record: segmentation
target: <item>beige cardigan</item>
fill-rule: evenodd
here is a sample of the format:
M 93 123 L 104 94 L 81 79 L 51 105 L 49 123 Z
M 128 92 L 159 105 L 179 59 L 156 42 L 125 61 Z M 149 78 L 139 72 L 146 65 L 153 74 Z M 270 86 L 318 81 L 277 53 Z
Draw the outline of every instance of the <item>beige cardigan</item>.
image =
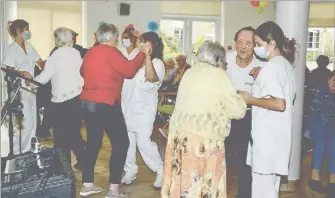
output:
M 208 138 L 216 140 L 224 140 L 229 135 L 231 124 L 231 119 L 240 119 L 244 117 L 246 112 L 246 104 L 242 98 L 237 93 L 229 77 L 223 69 L 209 65 L 200 63 L 189 69 L 184 75 L 179 86 L 175 108 L 170 121 L 169 132 L 169 136 L 178 133 L 193 133 Z

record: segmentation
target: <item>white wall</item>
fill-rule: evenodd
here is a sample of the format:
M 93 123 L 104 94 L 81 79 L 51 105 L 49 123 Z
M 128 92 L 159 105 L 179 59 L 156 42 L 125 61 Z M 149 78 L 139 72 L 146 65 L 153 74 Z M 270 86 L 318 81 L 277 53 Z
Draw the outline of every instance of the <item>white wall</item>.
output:
M 85 24 L 84 30 L 87 36 L 87 45 L 91 47 L 94 43 L 94 33 L 98 26 L 100 20 L 105 22 L 112 23 L 118 26 L 121 34 L 124 28 L 128 24 L 133 24 L 142 31 L 148 31 L 147 27 L 148 21 L 155 21 L 159 24 L 160 19 L 161 15 L 161 6 L 159 1 L 141 1 L 137 2 L 133 1 L 125 1 L 131 5 L 130 10 L 130 16 L 118 16 L 118 6 L 119 2 L 111 1 L 87 1 L 84 9 L 86 16 L 83 17 L 87 20 Z
M 221 2 L 219 1 L 162 1 L 161 4 L 161 10 L 162 14 L 169 14 L 184 15 L 205 16 L 220 16 L 221 14 Z
M 249 25 L 256 28 L 261 24 L 267 21 L 275 21 L 276 19 L 275 2 L 269 2 L 268 6 L 264 10 L 263 14 L 256 14 L 256 8 L 251 6 L 248 1 L 223 1 L 223 32 L 224 38 L 223 36 L 224 47 L 231 46 L 235 49 L 234 40 L 234 35 L 239 29 Z
M 32 33 L 32 38 L 30 41 L 35 48 L 43 59 L 48 58 L 51 51 L 54 47 L 54 43 L 53 32 L 56 28 L 61 27 L 67 27 L 72 29 L 78 33 L 77 43 L 81 45 L 82 37 L 82 23 L 81 2 L 69 1 L 65 2 L 57 1 L 40 2 L 36 1 L 31 1 L 27 2 L 23 1 L 19 1 L 17 6 L 18 18 L 22 18 L 29 22 L 30 29 Z

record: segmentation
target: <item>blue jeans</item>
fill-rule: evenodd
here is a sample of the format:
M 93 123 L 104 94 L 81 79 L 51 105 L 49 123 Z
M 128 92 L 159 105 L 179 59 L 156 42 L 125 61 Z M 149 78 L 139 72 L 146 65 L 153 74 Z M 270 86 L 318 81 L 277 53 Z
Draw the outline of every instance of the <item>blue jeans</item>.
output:
M 320 116 L 319 116 L 311 114 L 307 116 L 307 123 L 306 121 L 307 129 L 310 131 L 311 137 L 314 143 L 313 155 L 312 160 L 312 168 L 314 169 L 321 170 L 321 168 L 324 156 L 327 152 L 328 158 L 328 166 L 330 174 L 335 174 L 335 122 L 332 120 L 325 123 L 321 120 Z

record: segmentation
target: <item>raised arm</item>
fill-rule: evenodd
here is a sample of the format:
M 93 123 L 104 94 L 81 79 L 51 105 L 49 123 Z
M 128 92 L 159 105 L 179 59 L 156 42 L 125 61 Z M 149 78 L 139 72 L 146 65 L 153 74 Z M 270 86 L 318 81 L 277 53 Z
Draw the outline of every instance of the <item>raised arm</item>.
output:
M 124 57 L 122 53 L 116 49 L 112 49 L 115 50 L 115 51 L 112 56 L 111 55 L 109 61 L 112 66 L 113 71 L 114 70 L 121 75 L 126 78 L 133 78 L 139 68 L 142 67 L 145 57 L 144 53 L 143 52 L 139 52 L 136 57 L 132 60 L 128 60 Z

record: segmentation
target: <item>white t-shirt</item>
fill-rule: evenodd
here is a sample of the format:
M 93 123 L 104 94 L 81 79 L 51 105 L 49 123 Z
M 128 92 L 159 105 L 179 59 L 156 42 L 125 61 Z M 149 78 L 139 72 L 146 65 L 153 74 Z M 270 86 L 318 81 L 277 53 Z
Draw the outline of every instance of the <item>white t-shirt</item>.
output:
M 285 99 L 286 103 L 286 109 L 282 112 L 270 110 L 255 106 L 252 107 L 252 133 L 253 145 L 249 149 L 248 162 L 252 167 L 254 172 L 266 174 L 274 174 L 287 175 L 288 169 L 291 145 L 292 122 L 293 104 L 295 96 L 295 87 L 294 68 L 283 56 L 278 56 L 272 58 L 261 70 L 254 84 L 252 92 L 252 96 L 256 98 L 266 98 L 273 97 Z
M 249 74 L 253 68 L 258 67 L 263 67 L 264 63 L 264 62 L 260 61 L 255 56 L 252 61 L 248 66 L 243 68 L 238 65 L 237 65 L 236 61 L 237 51 L 233 51 L 226 54 L 226 62 L 228 63 L 227 68 L 227 73 L 228 75 L 231 79 L 234 85 L 234 86 L 237 90 L 246 91 L 249 93 L 251 93 L 252 88 L 254 81 L 253 77 L 249 75 Z
M 74 48 L 70 47 L 60 47 L 52 54 L 46 62 L 44 70 L 34 79 L 43 84 L 45 84 L 51 80 L 52 90 L 52 96 L 51 101 L 57 103 L 63 102 L 73 98 L 77 96 L 81 93 L 84 82 L 82 77 L 80 74 L 80 69 L 83 61 L 79 52 L 79 51 Z
M 32 75 L 34 75 L 34 68 L 36 63 L 40 58 L 39 54 L 36 51 L 31 44 L 27 41 L 25 41 L 25 45 L 26 53 L 24 51 L 16 42 L 12 42 L 8 47 L 4 58 L 3 64 L 7 66 L 12 67 L 16 70 L 20 71 L 24 71 L 28 72 Z

